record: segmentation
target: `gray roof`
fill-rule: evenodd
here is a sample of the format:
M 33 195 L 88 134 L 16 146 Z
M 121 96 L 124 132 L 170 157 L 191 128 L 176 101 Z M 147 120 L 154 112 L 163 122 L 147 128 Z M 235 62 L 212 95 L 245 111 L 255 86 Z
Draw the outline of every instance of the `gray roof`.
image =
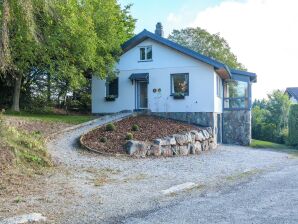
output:
M 287 93 L 298 101 L 298 87 L 290 87 L 286 89 L 286 91 Z
M 227 71 L 231 78 L 233 77 L 233 74 L 235 74 L 249 77 L 251 82 L 256 82 L 256 77 L 257 77 L 255 73 L 248 72 L 240 70 L 231 69 L 226 65 L 223 63 L 206 56 L 187 48 L 180 45 L 174 42 L 160 36 L 150 32 L 145 29 L 140 33 L 133 37 L 122 45 L 122 48 L 124 53 L 126 52 L 138 44 L 149 38 L 159 43 L 164 45 L 193 58 L 206 63 L 212 66 L 216 69 L 220 69 L 221 68 Z

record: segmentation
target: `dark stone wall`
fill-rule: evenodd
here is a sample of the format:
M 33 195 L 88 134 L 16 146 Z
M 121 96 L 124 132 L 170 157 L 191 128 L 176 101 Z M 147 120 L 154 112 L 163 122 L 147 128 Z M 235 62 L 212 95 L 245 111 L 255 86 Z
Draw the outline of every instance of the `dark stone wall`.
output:
M 228 144 L 249 145 L 251 141 L 251 111 L 245 110 L 238 110 L 236 111 L 224 111 L 223 116 L 223 143 Z
M 193 124 L 204 127 L 214 127 L 214 124 L 216 124 L 214 113 L 202 112 L 152 112 L 149 114 L 156 116 L 167 118 L 171 119 L 185 122 L 191 124 Z

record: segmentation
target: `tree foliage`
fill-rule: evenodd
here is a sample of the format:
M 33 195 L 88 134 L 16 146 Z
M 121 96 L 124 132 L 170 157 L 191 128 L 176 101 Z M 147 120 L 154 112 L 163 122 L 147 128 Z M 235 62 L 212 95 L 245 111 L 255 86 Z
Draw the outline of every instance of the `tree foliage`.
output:
M 131 6 L 127 6 L 122 9 L 116 0 L 51 0 L 47 1 L 39 0 L 3 0 L 0 4 L 2 10 L 1 17 L 1 47 L 0 51 L 2 74 L 8 74 L 15 79 L 14 88 L 14 101 L 17 106 L 19 103 L 19 94 L 22 92 L 29 92 L 23 88 L 25 87 L 30 89 L 30 83 L 35 84 L 34 80 L 42 80 L 47 90 L 42 93 L 46 93 L 48 101 L 55 95 L 63 95 L 62 98 L 65 98 L 66 94 L 77 90 L 87 85 L 91 75 L 95 75 L 101 78 L 115 74 L 114 65 L 118 60 L 121 53 L 121 44 L 133 35 L 135 21 L 130 14 L 129 10 Z M 35 89 L 32 96 L 40 94 Z M 60 84 L 63 84 L 63 88 L 58 88 Z M 58 93 L 54 91 L 58 89 Z
M 287 124 L 290 105 L 291 103 L 288 96 L 283 92 L 279 90 L 275 90 L 270 94 L 268 94 L 268 99 L 258 100 L 254 102 L 252 112 L 252 137 L 256 139 L 275 142 L 280 143 L 285 143 L 287 136 L 288 122 Z
M 198 27 L 196 28 L 188 28 L 179 30 L 175 30 L 169 35 L 169 39 L 181 45 L 207 56 L 219 61 L 227 65 L 231 68 L 245 70 L 245 68 L 237 59 L 236 55 L 232 53 L 231 49 L 229 45 L 225 39 L 221 37 L 219 33 L 211 34 L 205 30 Z
M 292 146 L 298 146 L 298 104 L 294 104 L 290 106 L 289 121 L 289 129 L 288 144 Z

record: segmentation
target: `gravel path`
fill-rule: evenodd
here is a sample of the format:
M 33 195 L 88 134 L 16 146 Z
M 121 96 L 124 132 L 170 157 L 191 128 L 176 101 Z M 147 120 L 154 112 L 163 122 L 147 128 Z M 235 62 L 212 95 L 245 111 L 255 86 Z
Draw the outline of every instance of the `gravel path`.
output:
M 79 148 L 78 139 L 83 133 L 99 125 L 106 123 L 116 117 L 105 117 L 93 124 L 65 133 L 48 144 L 49 151 L 59 164 L 58 171 L 47 176 L 43 193 L 25 198 L 26 203 L 16 206 L 16 213 L 27 212 L 38 212 L 49 218 L 48 223 L 119 223 L 126 222 L 138 223 L 150 214 L 189 199 L 190 195 L 208 194 L 208 192 L 216 192 L 223 187 L 232 186 L 246 181 L 253 177 L 260 177 L 266 174 L 279 170 L 285 166 L 290 166 L 297 163 L 296 155 L 265 150 L 256 150 L 244 147 L 232 146 L 219 146 L 216 150 L 204 152 L 200 155 L 196 155 L 183 157 L 134 159 L 126 157 L 107 157 L 85 151 Z M 164 195 L 161 191 L 182 183 L 192 182 L 198 185 L 193 189 L 183 192 Z M 117 115 L 116 119 L 120 119 L 128 114 Z M 170 218 L 169 222 L 165 221 L 161 223 L 173 223 Z M 154 221 L 144 223 L 156 223 Z M 134 221 L 134 217 L 139 218 Z M 151 219 L 155 220 L 156 216 Z

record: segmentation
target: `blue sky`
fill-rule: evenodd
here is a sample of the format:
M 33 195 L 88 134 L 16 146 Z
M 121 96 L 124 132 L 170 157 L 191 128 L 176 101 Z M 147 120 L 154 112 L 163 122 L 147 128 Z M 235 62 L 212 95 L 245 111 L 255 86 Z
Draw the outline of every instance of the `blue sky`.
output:
M 146 29 L 150 31 L 154 31 L 156 22 L 161 22 L 164 26 L 166 37 L 175 27 L 176 29 L 183 28 L 182 25 L 186 25 L 195 17 L 197 13 L 204 10 L 209 7 L 215 6 L 224 1 L 222 0 L 210 0 L 206 1 L 200 0 L 117 0 L 123 6 L 131 3 L 133 4 L 131 12 L 135 19 L 137 17 L 136 31 L 135 29 L 136 34 L 144 29 Z M 184 16 L 183 21 L 174 27 L 172 23 L 169 23 L 169 16 L 172 14 L 176 15 L 183 14 Z

